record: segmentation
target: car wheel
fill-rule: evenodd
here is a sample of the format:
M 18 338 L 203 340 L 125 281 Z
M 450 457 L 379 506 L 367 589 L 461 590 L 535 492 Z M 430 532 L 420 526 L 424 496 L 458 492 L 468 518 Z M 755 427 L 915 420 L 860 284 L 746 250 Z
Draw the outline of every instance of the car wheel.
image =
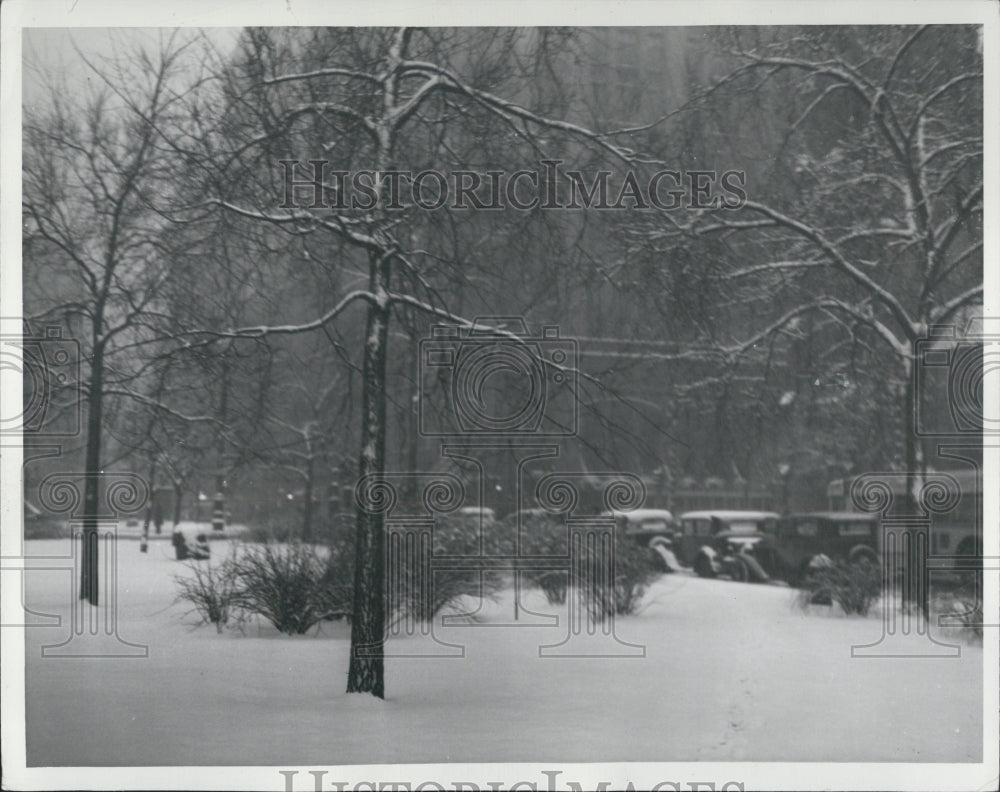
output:
M 702 554 L 697 557 L 694 566 L 694 570 L 699 577 L 706 578 L 715 578 L 715 573 L 710 560 L 706 555 Z

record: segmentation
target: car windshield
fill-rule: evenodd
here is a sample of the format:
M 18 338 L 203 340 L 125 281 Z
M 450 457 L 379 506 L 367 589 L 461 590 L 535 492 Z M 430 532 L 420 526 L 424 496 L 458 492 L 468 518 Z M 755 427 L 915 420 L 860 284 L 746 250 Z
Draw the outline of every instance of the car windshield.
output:
M 734 521 L 729 523 L 727 529 L 734 534 L 744 535 L 756 533 L 759 529 L 757 523 L 749 521 Z

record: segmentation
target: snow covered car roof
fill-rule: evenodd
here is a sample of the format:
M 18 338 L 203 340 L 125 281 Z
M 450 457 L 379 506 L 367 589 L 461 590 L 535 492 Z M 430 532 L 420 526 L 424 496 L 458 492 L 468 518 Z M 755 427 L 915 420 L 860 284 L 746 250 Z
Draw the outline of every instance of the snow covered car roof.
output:
M 820 519 L 846 521 L 877 521 L 878 515 L 873 513 L 844 511 L 819 511 L 817 512 L 803 512 L 786 515 L 783 519 L 790 520 Z
M 754 520 L 776 519 L 780 516 L 777 512 L 760 511 L 718 510 L 700 510 L 687 512 L 680 514 L 680 519 L 709 519 L 716 518 L 724 521 L 735 520 Z
M 632 511 L 622 511 L 604 512 L 605 516 L 613 515 L 617 518 L 623 517 L 629 521 L 635 522 L 639 522 L 647 520 L 658 519 L 672 521 L 673 517 L 672 513 L 668 510 L 660 509 L 637 509 Z

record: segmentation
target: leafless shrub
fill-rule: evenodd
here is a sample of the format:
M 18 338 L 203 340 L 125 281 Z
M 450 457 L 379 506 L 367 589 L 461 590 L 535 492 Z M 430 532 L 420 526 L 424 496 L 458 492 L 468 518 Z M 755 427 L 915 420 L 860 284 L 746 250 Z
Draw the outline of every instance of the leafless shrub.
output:
M 584 604 L 593 621 L 600 623 L 612 615 L 630 615 L 636 613 L 649 585 L 659 574 L 654 558 L 648 548 L 638 545 L 627 537 L 616 534 L 611 569 L 607 568 L 606 548 L 585 546 L 584 579 L 574 581 L 577 587 L 584 595 Z
M 965 581 L 950 590 L 936 592 L 931 600 L 929 609 L 932 617 L 942 629 L 959 635 L 975 643 L 981 643 L 983 639 L 983 625 L 984 617 L 981 578 Z
M 393 591 L 392 601 L 394 612 L 391 616 L 394 620 L 409 619 L 424 623 L 432 621 L 438 613 L 449 607 L 458 608 L 463 597 L 482 598 L 493 598 L 504 582 L 496 571 L 471 568 L 434 569 L 430 566 L 428 557 L 422 557 L 417 562 L 390 564 L 387 571 L 389 588 Z M 478 555 L 480 546 L 479 521 L 465 517 L 439 517 L 435 522 L 432 539 L 434 556 L 440 558 L 470 556 Z
M 616 532 L 613 550 L 587 543 L 582 536 L 573 538 L 581 543 L 582 562 L 578 561 L 574 571 L 544 569 L 523 571 L 522 578 L 527 584 L 536 586 L 542 590 L 550 604 L 564 605 L 571 585 L 583 599 L 583 605 L 592 617 L 599 620 L 610 614 L 621 615 L 635 613 L 649 583 L 659 575 L 654 557 L 648 548 L 637 545 L 630 539 Z M 541 558 L 570 560 L 570 531 L 565 522 L 551 514 L 522 514 L 521 525 L 521 554 Z M 613 555 L 613 573 L 607 572 L 606 565 Z M 506 520 L 516 520 L 514 515 Z
M 806 576 L 798 600 L 801 607 L 806 610 L 811 604 L 830 604 L 835 603 L 840 606 L 845 614 L 867 615 L 882 593 L 882 574 L 879 566 L 865 562 L 836 561 L 816 568 Z
M 203 623 L 210 623 L 216 626 L 217 632 L 221 633 L 224 628 L 237 613 L 241 596 L 235 568 L 235 555 L 232 553 L 219 564 L 203 563 L 193 561 L 186 564 L 187 568 L 192 571 L 193 576 L 175 575 L 179 591 L 178 598 L 193 605 L 193 611 L 201 617 Z
M 264 544 L 246 546 L 234 562 L 234 572 L 239 585 L 238 604 L 247 611 L 264 617 L 282 633 L 303 634 L 320 621 L 327 612 L 324 584 L 326 564 L 315 547 L 297 542 L 282 544 L 269 542 Z

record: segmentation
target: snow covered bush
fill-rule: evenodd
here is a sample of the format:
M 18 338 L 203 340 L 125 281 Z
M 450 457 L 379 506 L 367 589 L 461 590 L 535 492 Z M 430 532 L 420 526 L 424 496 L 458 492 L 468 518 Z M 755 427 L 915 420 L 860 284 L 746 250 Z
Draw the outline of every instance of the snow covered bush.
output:
M 486 555 L 497 557 L 514 557 L 517 553 L 517 529 L 516 514 L 511 513 L 501 519 L 485 524 L 483 531 L 483 548 Z
M 237 610 L 240 594 L 235 572 L 235 557 L 232 553 L 219 564 L 204 563 L 192 561 L 186 565 L 192 572 L 194 576 L 174 575 L 179 591 L 178 598 L 193 605 L 193 611 L 201 617 L 203 623 L 213 623 L 220 634 Z
M 636 613 L 649 584 L 659 576 L 660 572 L 651 551 L 646 547 L 637 544 L 631 539 L 616 531 L 614 543 L 613 581 L 608 579 L 604 566 L 606 550 L 593 543 L 584 543 L 583 580 L 575 581 L 577 587 L 584 597 L 584 604 L 594 621 L 601 622 L 610 615 L 627 615 Z
M 567 528 L 564 520 L 545 513 L 529 513 L 521 515 L 521 554 L 525 556 L 540 557 L 556 557 L 567 558 L 569 550 Z M 529 586 L 535 586 L 541 590 L 550 604 L 559 605 L 565 604 L 569 585 L 569 573 L 564 570 L 533 570 L 529 569 L 522 572 L 522 581 Z M 509 522 L 509 534 L 516 536 L 516 515 L 511 514 L 503 522 Z
M 234 572 L 238 585 L 238 604 L 248 612 L 262 616 L 272 623 L 280 632 L 290 634 L 303 634 L 320 621 L 326 613 L 324 581 L 327 566 L 325 560 L 313 546 L 294 541 L 284 544 L 272 542 L 256 545 L 246 545 L 234 561 Z
M 538 586 L 545 596 L 549 604 L 560 605 L 565 604 L 569 583 L 569 577 L 568 572 L 557 570 L 544 570 L 529 573 L 534 584 Z
M 491 598 L 502 587 L 502 579 L 497 572 L 490 570 L 480 571 L 476 569 L 432 569 L 428 562 L 431 548 L 436 558 L 478 556 L 480 551 L 479 526 L 478 520 L 460 516 L 438 516 L 434 524 L 430 547 L 425 548 L 423 560 L 418 560 L 420 536 L 414 533 L 407 534 L 404 529 L 399 529 L 394 537 L 388 537 L 390 542 L 395 541 L 399 552 L 390 556 L 390 562 L 386 571 L 387 582 L 391 592 L 392 618 L 428 622 L 444 609 L 458 606 L 462 597 Z
M 650 584 L 660 576 L 662 571 L 651 550 L 645 546 L 641 546 L 629 538 L 618 535 L 616 545 L 614 599 L 615 614 L 624 615 L 635 613 Z
M 850 562 L 840 560 L 815 568 L 806 576 L 799 597 L 799 603 L 805 609 L 811 604 L 826 604 L 837 603 L 846 615 L 867 615 L 882 594 L 882 573 L 879 566 L 868 562 Z
M 602 559 L 605 550 L 590 542 L 582 535 L 573 538 L 579 542 L 582 558 L 572 573 L 564 570 L 525 570 L 522 580 L 541 589 L 550 604 L 564 605 L 571 584 L 581 598 L 585 609 L 594 617 L 599 619 L 612 613 L 619 615 L 635 613 L 648 585 L 659 573 L 655 560 L 648 548 L 637 545 L 629 538 L 616 532 L 614 550 L 614 578 L 604 574 Z M 556 516 L 543 513 L 522 514 L 521 533 L 521 555 L 565 559 L 568 563 L 570 555 L 570 530 L 564 521 Z M 514 515 L 507 520 L 517 520 Z
M 323 619 L 332 620 L 342 618 L 350 620 L 353 611 L 354 579 L 354 564 L 353 541 L 341 537 L 330 541 L 328 556 L 317 594 Z
M 981 576 L 978 581 L 971 575 L 968 580 L 962 580 L 959 584 L 934 593 L 930 603 L 931 623 L 940 626 L 943 635 L 956 634 L 967 639 L 973 643 L 981 643 L 983 638 L 983 627 L 984 617 Z

